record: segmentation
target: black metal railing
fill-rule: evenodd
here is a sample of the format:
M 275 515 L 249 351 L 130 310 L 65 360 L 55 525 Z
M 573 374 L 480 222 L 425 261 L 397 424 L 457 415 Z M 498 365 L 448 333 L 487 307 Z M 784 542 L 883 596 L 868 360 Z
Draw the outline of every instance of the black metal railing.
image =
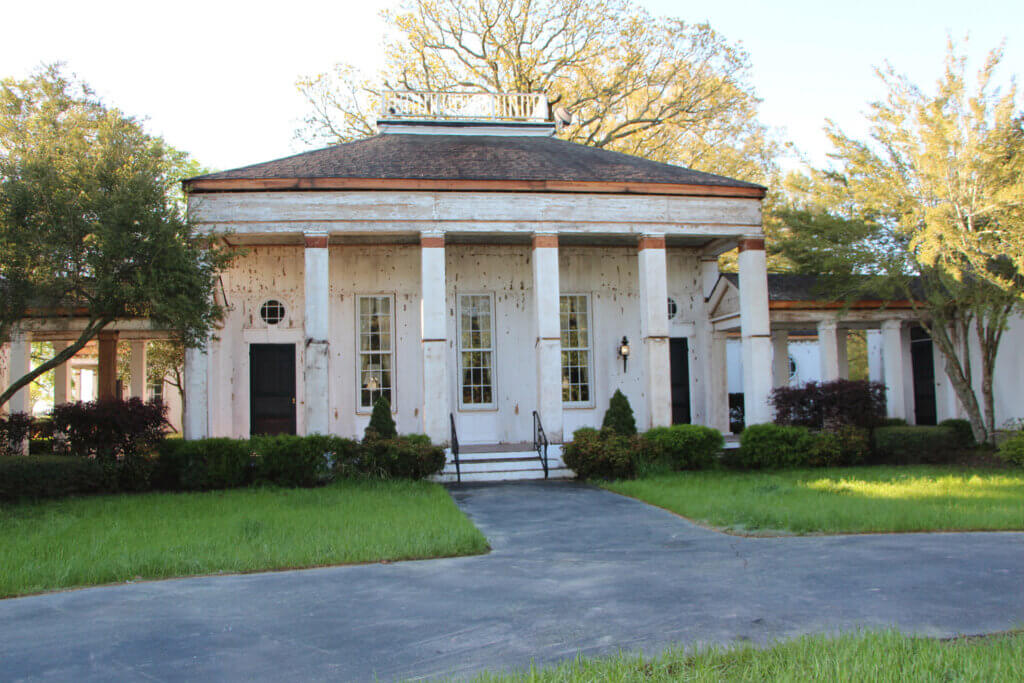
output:
M 548 479 L 548 447 L 549 443 L 543 428 L 538 412 L 534 409 L 533 414 L 534 431 L 533 429 L 533 445 L 541 462 L 544 473 L 544 478 Z
M 459 453 L 459 445 L 455 423 L 454 414 L 450 413 L 451 448 L 453 459 L 455 465 L 457 477 L 457 482 L 461 484 L 461 475 Z

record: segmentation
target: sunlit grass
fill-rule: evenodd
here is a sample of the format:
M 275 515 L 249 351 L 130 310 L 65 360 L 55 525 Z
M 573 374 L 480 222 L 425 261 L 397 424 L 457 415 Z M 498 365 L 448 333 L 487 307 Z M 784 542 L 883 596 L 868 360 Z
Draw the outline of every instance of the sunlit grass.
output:
M 126 581 L 223 572 L 238 572 L 485 553 L 488 543 L 440 486 L 426 482 L 396 481 L 340 482 L 318 489 L 255 488 L 203 493 L 175 493 L 105 496 L 0 506 L 0 598 L 61 588 Z
M 706 524 L 734 531 L 780 531 L 798 533 L 821 533 L 956 530 L 1024 530 L 1024 470 L 971 471 L 956 467 L 873 467 L 762 472 L 736 472 L 716 471 L 675 473 L 632 481 L 605 483 L 609 490 L 632 496 Z
M 524 681 L 552 683 L 574 681 L 869 681 L 1002 681 L 1021 680 L 1021 664 L 1024 660 L 1024 635 L 1019 633 L 950 641 L 911 637 L 892 632 L 882 632 L 839 637 L 807 636 L 763 649 L 750 646 L 697 649 L 673 649 L 651 660 L 631 653 L 602 658 L 580 658 L 561 665 L 510 674 L 483 674 L 477 681 Z

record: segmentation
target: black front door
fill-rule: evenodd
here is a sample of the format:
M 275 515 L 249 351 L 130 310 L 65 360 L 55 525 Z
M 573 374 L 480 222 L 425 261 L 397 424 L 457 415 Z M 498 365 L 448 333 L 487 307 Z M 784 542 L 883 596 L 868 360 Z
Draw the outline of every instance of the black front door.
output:
M 915 423 L 919 425 L 935 425 L 937 418 L 933 347 L 933 343 L 930 337 L 922 327 L 911 327 L 911 353 L 914 399 L 915 403 Z
M 672 424 L 687 424 L 691 422 L 690 403 L 690 393 L 688 351 L 688 340 L 684 338 L 670 338 L 670 362 L 672 409 Z
M 296 398 L 295 344 L 250 344 L 250 431 L 251 435 L 268 434 L 296 434 Z

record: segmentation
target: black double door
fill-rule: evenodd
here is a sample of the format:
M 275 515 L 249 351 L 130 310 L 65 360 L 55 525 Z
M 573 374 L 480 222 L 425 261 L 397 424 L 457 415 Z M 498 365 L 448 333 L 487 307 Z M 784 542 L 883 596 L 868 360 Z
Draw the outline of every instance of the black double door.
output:
M 251 344 L 249 349 L 250 361 L 250 431 L 251 435 L 296 434 L 296 376 L 294 344 Z
M 687 424 L 691 422 L 690 390 L 689 375 L 688 342 L 687 338 L 670 338 L 670 374 L 672 405 L 672 424 Z

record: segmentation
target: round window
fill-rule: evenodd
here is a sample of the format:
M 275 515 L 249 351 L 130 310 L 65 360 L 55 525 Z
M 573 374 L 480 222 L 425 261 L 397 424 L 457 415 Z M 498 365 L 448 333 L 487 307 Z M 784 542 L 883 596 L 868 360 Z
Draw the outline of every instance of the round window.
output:
M 260 315 L 263 321 L 270 325 L 275 325 L 285 318 L 285 307 L 279 300 L 268 300 L 262 304 L 260 311 Z
M 673 319 L 676 315 L 678 311 L 678 307 L 676 301 L 671 297 L 667 299 L 668 313 L 668 318 Z

